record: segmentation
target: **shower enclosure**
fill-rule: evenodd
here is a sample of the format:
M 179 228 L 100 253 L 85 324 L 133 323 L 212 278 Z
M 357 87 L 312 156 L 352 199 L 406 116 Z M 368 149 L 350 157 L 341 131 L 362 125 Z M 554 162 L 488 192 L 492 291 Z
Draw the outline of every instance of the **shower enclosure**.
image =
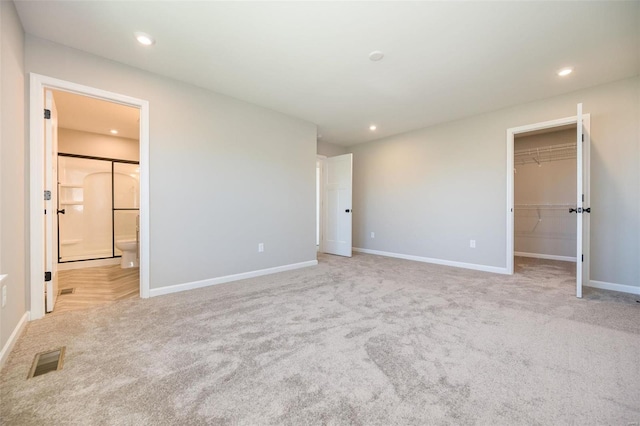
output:
M 138 239 L 139 195 L 139 162 L 65 154 L 59 153 L 58 158 L 58 225 L 59 263 L 120 257 L 121 253 L 115 245 L 116 241 Z

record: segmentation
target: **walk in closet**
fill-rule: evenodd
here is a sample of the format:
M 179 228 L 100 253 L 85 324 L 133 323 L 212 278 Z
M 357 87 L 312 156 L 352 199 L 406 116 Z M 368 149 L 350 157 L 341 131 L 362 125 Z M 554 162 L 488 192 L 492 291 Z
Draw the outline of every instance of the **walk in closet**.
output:
M 576 129 L 575 125 L 567 127 L 516 135 L 514 146 L 514 249 L 516 256 L 571 261 L 576 260 L 576 214 L 569 211 L 576 207 L 577 170 L 576 165 Z

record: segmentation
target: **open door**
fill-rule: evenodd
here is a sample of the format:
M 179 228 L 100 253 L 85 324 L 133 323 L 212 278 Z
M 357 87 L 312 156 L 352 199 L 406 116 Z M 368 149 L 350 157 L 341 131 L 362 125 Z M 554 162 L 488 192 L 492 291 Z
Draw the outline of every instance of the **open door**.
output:
M 52 312 L 54 307 L 58 291 L 57 278 L 58 250 L 57 233 L 58 200 L 57 163 L 57 129 L 58 125 L 57 114 L 53 94 L 50 90 L 45 90 L 45 117 L 44 121 L 45 137 L 44 173 L 45 179 L 44 185 L 45 193 L 45 286 L 46 300 L 45 309 L 47 313 Z
M 326 253 L 350 257 L 352 256 L 352 153 L 339 156 L 323 159 L 323 208 L 324 212 L 322 242 L 322 250 Z
M 583 285 L 588 285 L 590 277 L 589 276 L 590 255 L 589 251 L 590 239 L 590 183 L 590 136 L 589 132 L 590 126 L 590 119 L 588 115 L 583 116 L 582 103 L 577 105 L 577 201 L 576 205 L 577 223 L 576 243 L 577 247 L 576 256 L 577 256 L 576 269 L 576 296 L 581 299 Z

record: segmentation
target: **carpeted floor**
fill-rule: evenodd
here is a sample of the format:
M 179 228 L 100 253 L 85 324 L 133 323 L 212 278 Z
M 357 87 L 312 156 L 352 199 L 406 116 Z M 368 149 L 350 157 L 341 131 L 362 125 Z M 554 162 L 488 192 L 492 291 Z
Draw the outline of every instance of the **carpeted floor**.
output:
M 89 310 L 63 313 L 30 323 L 0 375 L 0 417 L 5 425 L 67 424 L 81 425 L 310 424 L 343 424 L 384 425 L 407 424 L 590 424 L 627 425 L 640 423 L 640 306 L 631 295 L 587 289 L 583 300 L 575 299 L 571 266 L 558 262 L 531 262 L 517 258 L 517 275 L 505 276 L 361 254 L 350 259 L 320 255 L 320 266 L 156 298 L 126 300 Z M 25 380 L 35 352 L 66 345 L 64 370 Z

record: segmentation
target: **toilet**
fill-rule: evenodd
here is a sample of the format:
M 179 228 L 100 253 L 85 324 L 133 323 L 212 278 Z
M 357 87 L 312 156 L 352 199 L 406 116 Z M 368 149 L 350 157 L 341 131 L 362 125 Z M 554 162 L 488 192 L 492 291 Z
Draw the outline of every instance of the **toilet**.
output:
M 116 247 L 122 252 L 121 263 L 121 268 L 130 268 L 139 266 L 138 257 L 138 242 L 134 239 L 128 239 L 124 240 L 116 240 Z

